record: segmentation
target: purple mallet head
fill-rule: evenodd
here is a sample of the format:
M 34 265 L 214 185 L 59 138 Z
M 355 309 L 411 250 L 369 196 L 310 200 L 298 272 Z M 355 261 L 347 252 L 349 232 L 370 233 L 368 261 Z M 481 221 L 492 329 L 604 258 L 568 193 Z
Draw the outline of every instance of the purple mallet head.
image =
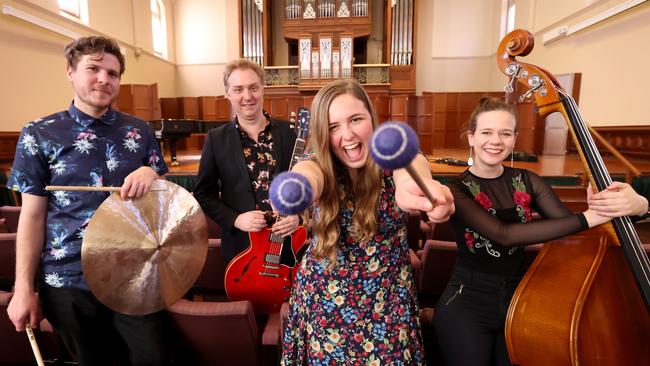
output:
M 415 132 L 408 124 L 400 122 L 385 122 L 379 126 L 372 136 L 370 146 L 370 152 L 373 159 L 381 168 L 393 170 L 403 168 L 411 162 L 419 150 L 419 141 Z
M 282 215 L 292 215 L 297 214 L 305 210 L 311 205 L 312 195 L 312 189 L 310 184 L 306 178 L 300 174 L 292 172 L 283 172 L 275 177 L 271 184 L 269 193 L 272 204 Z

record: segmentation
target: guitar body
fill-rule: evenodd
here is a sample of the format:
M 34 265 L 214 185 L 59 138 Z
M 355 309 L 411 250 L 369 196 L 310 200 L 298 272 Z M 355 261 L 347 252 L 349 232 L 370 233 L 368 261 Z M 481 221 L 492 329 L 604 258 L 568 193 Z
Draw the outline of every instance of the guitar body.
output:
M 295 274 L 295 267 L 298 263 L 297 254 L 304 245 L 307 235 L 307 230 L 301 225 L 292 235 L 281 238 L 274 235 L 270 229 L 266 228 L 259 232 L 249 232 L 250 244 L 248 249 L 237 256 L 232 260 L 226 269 L 225 278 L 225 289 L 230 301 L 248 300 L 252 302 L 256 313 L 272 313 L 279 312 L 282 304 L 289 298 Z

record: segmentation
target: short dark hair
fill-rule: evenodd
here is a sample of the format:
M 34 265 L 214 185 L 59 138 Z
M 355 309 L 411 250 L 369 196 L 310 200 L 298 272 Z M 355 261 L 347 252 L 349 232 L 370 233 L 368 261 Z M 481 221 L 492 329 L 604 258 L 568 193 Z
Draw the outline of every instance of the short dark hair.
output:
M 68 66 L 75 70 L 82 56 L 94 54 L 98 53 L 103 54 L 109 54 L 113 55 L 118 59 L 120 66 L 120 76 L 125 72 L 125 60 L 120 50 L 118 43 L 114 40 L 106 37 L 98 36 L 89 36 L 77 39 L 65 46 L 64 51 Z
M 499 99 L 491 97 L 481 97 L 479 104 L 473 111 L 470 117 L 467 130 L 473 134 L 476 130 L 477 124 L 477 116 L 484 112 L 495 111 L 504 111 L 512 114 L 515 120 L 515 133 L 518 128 L 518 114 L 516 110 L 514 105 L 505 102 Z

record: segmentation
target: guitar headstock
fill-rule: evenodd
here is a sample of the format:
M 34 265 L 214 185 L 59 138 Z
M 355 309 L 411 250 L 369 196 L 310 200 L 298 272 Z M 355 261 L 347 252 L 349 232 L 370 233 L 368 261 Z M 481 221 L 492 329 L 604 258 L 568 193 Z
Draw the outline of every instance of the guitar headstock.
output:
M 304 107 L 300 107 L 298 110 L 298 117 L 296 129 L 297 138 L 299 139 L 306 140 L 308 133 L 310 121 L 310 111 Z

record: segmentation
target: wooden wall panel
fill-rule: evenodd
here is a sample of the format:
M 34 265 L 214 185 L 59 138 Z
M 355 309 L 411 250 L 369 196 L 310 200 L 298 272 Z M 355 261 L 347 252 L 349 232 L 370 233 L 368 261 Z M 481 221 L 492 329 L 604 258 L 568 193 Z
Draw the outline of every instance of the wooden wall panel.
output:
M 420 148 L 425 154 L 432 154 L 434 146 L 433 143 L 433 121 L 434 99 L 432 95 L 425 95 L 421 96 L 410 96 L 408 100 L 408 120 L 410 125 L 416 130 L 420 143 Z
M 199 115 L 198 98 L 196 97 L 180 97 L 178 105 L 179 118 L 186 119 L 191 119 L 195 120 L 199 119 Z
M 435 93 L 423 92 L 423 96 L 429 96 L 433 98 L 433 139 L 432 143 L 434 148 L 442 148 L 445 146 L 446 136 L 446 108 L 447 100 L 446 95 L 439 93 Z
M 502 97 L 503 93 L 497 92 L 423 92 L 423 96 L 430 96 L 433 98 L 432 115 L 433 122 L 432 141 L 433 148 L 467 148 L 467 141 L 465 136 L 465 132 L 472 112 L 479 102 L 482 96 Z
M 376 112 L 379 124 L 386 121 L 391 120 L 391 99 L 388 95 L 376 94 L 371 94 L 370 96 L 371 100 Z
M 217 120 L 222 121 L 228 121 L 233 119 L 233 115 L 231 105 L 229 100 L 222 96 L 218 96 L 216 99 L 216 116 Z
M 391 92 L 396 93 L 404 93 L 413 94 L 415 91 L 415 85 L 416 69 L 415 65 L 390 65 L 390 88 Z
M 159 118 L 160 116 L 160 103 L 158 99 L 157 84 L 148 85 L 132 84 L 122 84 L 120 87 L 118 98 L 114 104 L 115 108 L 125 113 L 127 113 L 147 121 Z
M 390 97 L 390 120 L 395 121 L 408 122 L 408 101 L 409 95 L 394 95 Z
M 292 112 L 298 113 L 298 109 L 301 107 L 305 107 L 311 110 L 311 105 L 305 105 L 305 101 L 304 97 L 288 97 L 286 98 L 287 102 L 287 108 L 289 112 L 289 114 Z
M 5 165 L 4 163 L 8 163 L 6 165 L 11 165 L 13 161 L 17 144 L 19 138 L 20 132 L 0 132 L 0 163 L 3 163 L 2 165 Z
M 172 98 L 166 97 L 168 98 L 160 98 L 161 112 L 161 118 L 166 119 L 176 119 L 180 118 L 179 115 L 178 98 Z
M 161 109 L 160 100 L 158 95 L 158 91 L 157 84 L 153 84 L 150 89 L 151 93 L 151 104 L 153 111 L 153 116 L 152 116 L 154 120 L 157 120 L 161 118 Z
M 535 103 L 529 103 L 531 102 L 517 104 L 517 111 L 519 115 L 518 135 L 515 146 L 515 151 L 531 152 L 535 154 L 542 154 L 544 146 L 545 124 L 543 118 L 539 117 Z
M 202 96 L 198 98 L 198 117 L 200 120 L 213 121 L 217 121 L 217 106 L 216 102 L 217 96 Z
M 304 105 L 311 110 L 312 109 L 312 105 L 314 97 L 314 95 L 308 95 L 304 97 Z

